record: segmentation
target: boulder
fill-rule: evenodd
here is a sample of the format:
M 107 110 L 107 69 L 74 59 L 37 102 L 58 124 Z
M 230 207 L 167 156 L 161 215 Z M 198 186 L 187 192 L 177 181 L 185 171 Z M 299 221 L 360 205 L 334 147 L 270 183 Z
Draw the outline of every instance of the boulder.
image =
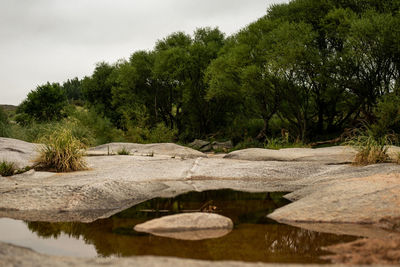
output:
M 232 152 L 226 155 L 225 158 L 255 161 L 302 161 L 300 162 L 308 161 L 321 162 L 327 164 L 340 164 L 351 163 L 356 155 L 356 151 L 352 148 L 343 146 L 337 146 L 333 147 L 330 147 L 313 149 L 309 148 L 290 148 L 277 150 L 257 148 L 253 148 L 235 151 Z
M 192 143 L 188 144 L 188 146 L 194 149 L 200 150 L 201 149 L 210 145 L 210 143 L 211 142 L 198 139 L 195 139 Z
M 226 152 L 227 150 L 228 152 L 228 150 L 233 148 L 233 145 L 231 141 L 221 142 L 214 141 L 212 144 L 212 149 L 215 150 L 222 150 Z
M 142 144 L 130 143 L 109 143 L 88 149 L 87 154 L 89 156 L 112 155 L 119 154 L 117 153 L 123 149 L 129 151 L 131 155 L 147 156 L 166 156 L 171 157 L 190 158 L 207 157 L 206 155 L 196 150 L 186 147 L 171 143 Z
M 311 222 L 344 223 L 377 224 L 383 218 L 391 217 L 395 218 L 400 216 L 400 173 L 396 173 L 383 175 L 375 175 L 367 177 L 352 178 L 341 180 L 332 180 L 329 182 L 310 186 L 308 190 L 302 189 L 303 193 L 297 196 L 297 201 L 274 211 L 268 217 L 281 222 Z
M 15 139 L 7 138 L 0 137 L 0 162 L 2 161 L 13 162 L 17 168 L 23 168 L 27 166 L 32 166 L 34 159 L 38 157 L 38 144 L 30 143 Z
M 230 232 L 233 227 L 233 223 L 231 219 L 220 215 L 211 213 L 196 212 L 194 213 L 186 213 L 167 216 L 151 220 L 142 224 L 139 224 L 134 227 L 134 230 L 140 232 L 144 232 L 159 236 L 185 240 L 198 240 L 222 237 Z

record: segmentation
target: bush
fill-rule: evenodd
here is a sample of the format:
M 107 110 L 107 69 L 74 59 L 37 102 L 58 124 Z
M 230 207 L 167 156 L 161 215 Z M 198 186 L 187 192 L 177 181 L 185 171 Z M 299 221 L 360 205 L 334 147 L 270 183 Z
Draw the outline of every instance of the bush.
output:
M 9 137 L 10 133 L 8 118 L 7 114 L 6 113 L 2 107 L 0 107 L 0 137 Z
M 357 150 L 357 154 L 356 155 L 353 163 L 357 165 L 366 165 L 387 162 L 389 158 L 387 153 L 388 147 L 391 143 L 391 141 L 388 135 L 385 135 L 381 137 L 377 137 L 373 135 L 371 131 L 367 129 L 363 131 L 361 130 L 356 130 L 356 135 L 353 135 L 350 139 L 346 141 L 346 144 L 351 146 Z
M 116 154 L 121 155 L 130 155 L 130 151 L 128 150 L 124 147 L 116 152 L 118 153 Z
M 0 175 L 5 177 L 10 176 L 11 176 L 15 173 L 16 169 L 14 163 L 5 161 L 1 161 L 3 162 L 0 162 Z
M 31 120 L 40 121 L 49 121 L 61 119 L 64 115 L 62 111 L 65 106 L 67 102 L 66 96 L 62 90 L 61 86 L 57 83 L 47 84 L 39 86 L 28 94 L 26 99 L 18 106 L 17 113 L 21 115 L 19 115 L 17 121 L 23 124 L 27 123 Z
M 58 172 L 66 172 L 82 170 L 86 169 L 86 164 L 83 159 L 84 150 L 86 147 L 81 141 L 74 137 L 71 130 L 67 128 L 60 127 L 53 132 L 53 133 L 42 138 L 41 141 L 44 145 L 40 150 L 40 156 L 36 160 L 37 166 L 36 164 L 36 168 L 50 170 Z

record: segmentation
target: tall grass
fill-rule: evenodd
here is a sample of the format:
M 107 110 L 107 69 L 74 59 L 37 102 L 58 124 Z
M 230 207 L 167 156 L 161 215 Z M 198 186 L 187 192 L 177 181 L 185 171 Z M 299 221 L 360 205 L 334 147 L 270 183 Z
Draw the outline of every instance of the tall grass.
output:
M 3 162 L 0 162 L 0 176 L 4 176 L 5 177 L 14 175 L 15 171 L 16 171 L 16 167 L 15 167 L 14 163 L 5 161 L 1 161 Z
M 371 131 L 367 129 L 361 130 L 355 130 L 354 134 L 346 141 L 346 144 L 352 147 L 357 150 L 357 153 L 354 160 L 353 164 L 358 165 L 366 165 L 387 162 L 389 159 L 388 150 L 388 146 L 392 144 L 392 139 L 390 135 L 385 135 L 377 137 L 373 135 Z
M 36 161 L 36 168 L 59 172 L 66 172 L 77 171 L 86 169 L 86 164 L 83 158 L 85 146 L 82 142 L 73 135 L 70 129 L 63 127 L 59 127 L 51 134 L 45 136 L 40 140 L 43 145 L 40 150 L 40 154 Z

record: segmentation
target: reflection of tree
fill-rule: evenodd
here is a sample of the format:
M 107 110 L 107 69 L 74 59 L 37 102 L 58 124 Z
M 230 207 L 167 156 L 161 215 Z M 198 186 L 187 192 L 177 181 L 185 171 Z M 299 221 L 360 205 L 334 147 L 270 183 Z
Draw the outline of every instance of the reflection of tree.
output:
M 307 258 L 308 262 L 319 262 L 319 247 L 338 243 L 340 241 L 351 241 L 343 237 L 313 232 L 271 222 L 266 219 L 266 214 L 287 202 L 281 198 L 282 194 L 276 193 L 267 194 L 263 193 L 252 194 L 227 190 L 220 191 L 195 192 L 168 199 L 159 198 L 147 201 L 113 216 L 107 219 L 101 219 L 89 224 L 69 222 L 59 223 L 31 222 L 27 223 L 30 230 L 39 236 L 47 238 L 53 237 L 57 238 L 63 233 L 75 238 L 82 238 L 86 243 L 94 245 L 99 255 L 104 256 L 118 256 L 151 255 L 184 257 L 200 259 L 221 260 L 267 261 L 294 261 L 301 262 L 300 258 Z M 135 232 L 132 228 L 137 224 L 153 218 L 183 210 L 198 209 L 208 200 L 213 200 L 213 205 L 218 206 L 218 212 L 233 219 L 236 225 L 234 231 L 222 238 L 198 241 L 185 241 L 156 237 Z M 152 210 L 167 210 L 167 213 L 147 212 Z
M 274 253 L 297 254 L 301 254 L 305 255 L 311 252 L 317 253 L 321 253 L 320 248 L 334 243 L 351 241 L 355 239 L 354 237 L 348 237 L 322 233 L 307 230 L 284 225 L 276 226 L 275 231 L 269 231 L 264 234 L 265 241 L 266 245 L 266 249 L 270 252 Z

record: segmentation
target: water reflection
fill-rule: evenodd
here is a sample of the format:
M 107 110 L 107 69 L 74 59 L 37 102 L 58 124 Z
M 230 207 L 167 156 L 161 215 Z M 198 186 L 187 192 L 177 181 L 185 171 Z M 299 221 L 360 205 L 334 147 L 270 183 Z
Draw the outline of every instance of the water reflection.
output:
M 152 255 L 214 260 L 231 260 L 277 262 L 319 263 L 324 262 L 318 258 L 323 254 L 321 247 L 343 242 L 354 241 L 355 237 L 335 235 L 315 232 L 276 223 L 266 218 L 266 214 L 288 203 L 282 197 L 283 193 L 247 193 L 228 190 L 218 190 L 220 191 L 194 192 L 169 199 L 158 198 L 148 201 L 117 214 L 107 219 L 101 219 L 89 224 L 69 222 L 62 223 L 26 222 L 29 229 L 40 237 L 56 239 L 63 234 L 77 239 L 81 238 L 88 244 L 92 244 L 100 257 L 114 256 Z M 134 232 L 133 227 L 137 224 L 158 217 L 174 213 L 195 211 L 207 209 L 229 217 L 233 220 L 235 227 L 231 233 L 223 237 L 216 239 L 193 241 L 188 241 L 165 238 Z

